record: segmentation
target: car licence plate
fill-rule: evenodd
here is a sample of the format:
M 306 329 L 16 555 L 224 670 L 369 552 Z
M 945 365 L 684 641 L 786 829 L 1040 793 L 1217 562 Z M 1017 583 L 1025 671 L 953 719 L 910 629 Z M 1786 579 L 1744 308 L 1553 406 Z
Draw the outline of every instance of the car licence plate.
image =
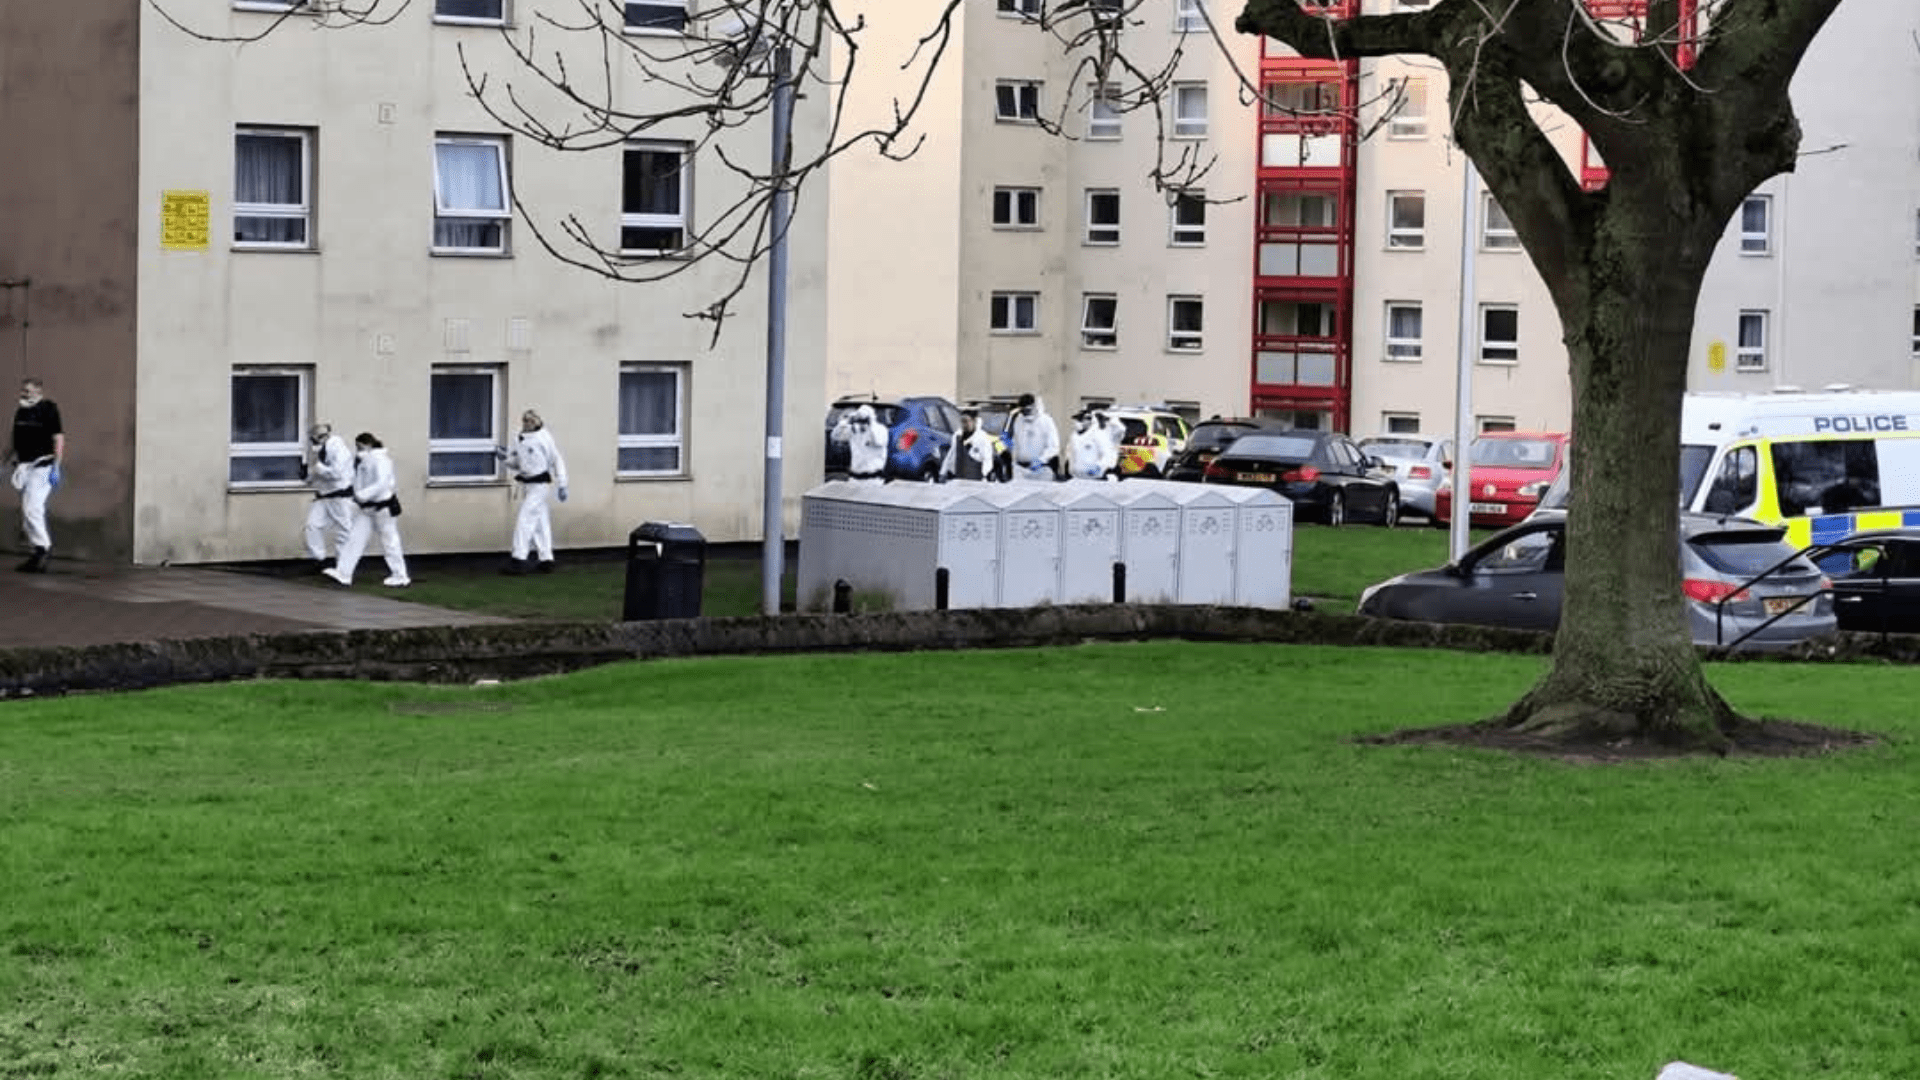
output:
M 1764 611 L 1767 616 L 1774 616 L 1782 614 L 1794 608 L 1804 598 L 1796 596 L 1789 596 L 1785 597 L 1771 597 L 1763 598 Z
M 1470 506 L 1470 513 L 1502 515 L 1506 513 L 1508 508 L 1506 504 L 1494 503 L 1472 502 Z
M 1275 474 L 1269 473 L 1244 473 L 1236 473 L 1236 479 L 1244 482 L 1259 483 L 1271 483 L 1276 479 Z

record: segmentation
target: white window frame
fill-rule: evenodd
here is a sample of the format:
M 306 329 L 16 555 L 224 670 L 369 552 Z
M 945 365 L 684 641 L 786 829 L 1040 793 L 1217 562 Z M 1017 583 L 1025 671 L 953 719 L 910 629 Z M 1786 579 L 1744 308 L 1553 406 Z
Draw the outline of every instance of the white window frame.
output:
M 1206 137 L 1209 129 L 1207 84 L 1203 82 L 1178 82 L 1173 84 L 1170 98 L 1172 118 L 1171 139 L 1201 139 Z M 1196 118 L 1189 106 L 1196 97 L 1199 105 Z
M 1420 414 L 1416 412 L 1392 411 L 1383 411 L 1381 415 L 1381 432 L 1387 435 L 1412 435 L 1421 433 Z M 1396 428 L 1395 424 L 1404 424 L 1404 427 Z
M 1041 6 L 1041 0 L 997 0 L 996 6 L 998 17 L 1026 20 L 1033 20 L 1039 17 Z
M 233 239 L 233 247 L 250 250 L 275 250 L 308 251 L 317 247 L 314 214 L 314 132 L 310 129 L 242 125 L 235 128 L 234 158 L 236 171 L 238 166 L 238 141 L 241 136 L 297 139 L 300 145 L 303 202 L 296 204 L 266 203 L 243 203 L 238 200 L 238 177 L 235 177 L 235 200 L 232 207 L 232 224 L 243 217 L 278 218 L 303 221 L 305 225 L 305 240 L 298 242 L 286 242 Z
M 1920 305 L 1916 305 L 1914 309 L 1913 324 L 1913 331 L 1911 345 L 1911 355 L 1914 360 L 1920 360 Z
M 1204 325 L 1205 319 L 1204 298 L 1198 295 L 1176 294 L 1167 297 L 1167 324 L 1168 330 L 1166 347 L 1169 352 L 1190 353 L 1204 351 Z M 1179 329 L 1177 316 L 1181 306 L 1186 304 L 1197 305 L 1200 317 L 1200 330 Z
M 999 335 L 1038 335 L 1040 295 L 1037 291 L 1017 290 L 996 290 L 989 295 L 989 333 Z M 1028 317 L 1023 324 L 1018 315 L 1021 301 L 1026 303 Z M 1004 319 L 997 318 L 994 308 L 1003 305 Z
M 248 458 L 303 458 L 306 452 L 305 435 L 312 425 L 314 368 L 302 365 L 234 365 L 229 372 L 229 457 L 228 488 L 242 490 L 281 489 L 304 486 L 306 481 L 298 477 L 288 480 L 233 480 L 231 470 L 233 460 Z M 293 442 L 242 443 L 233 441 L 231 411 L 233 382 L 242 378 L 282 378 L 294 375 L 298 380 L 298 399 Z
M 1422 190 L 1392 190 L 1387 192 L 1386 247 L 1391 251 L 1414 251 L 1423 250 L 1425 245 L 1425 233 L 1424 229 L 1426 193 Z M 1407 227 L 1396 225 L 1396 209 L 1403 201 L 1417 204 L 1419 208 L 1420 224 L 1416 227 Z
M 1736 323 L 1735 372 L 1763 372 L 1768 370 L 1768 361 L 1770 326 L 1770 312 L 1765 309 L 1744 309 L 1739 312 Z M 1745 331 L 1749 325 L 1757 325 L 1759 329 L 1759 343 L 1756 347 L 1745 343 Z
M 431 250 L 436 254 L 471 254 L 502 255 L 511 252 L 512 193 L 509 170 L 509 146 L 505 137 L 465 135 L 444 133 L 436 135 L 434 142 L 434 196 L 435 210 L 434 233 L 431 238 Z M 440 171 L 439 148 L 447 145 L 484 146 L 493 149 L 502 204 L 498 211 L 453 207 L 446 202 Z M 443 246 L 438 243 L 437 229 L 442 220 L 465 222 L 498 222 L 500 226 L 500 244 L 492 247 L 461 247 Z
M 1519 308 L 1517 304 L 1484 303 L 1479 305 L 1477 321 L 1477 363 L 1504 366 L 1513 366 L 1519 363 L 1520 343 Z M 1513 312 L 1514 334 L 1513 339 L 1490 339 L 1488 335 L 1489 316 L 1497 312 Z
M 685 36 L 692 11 L 691 0 L 622 0 L 622 29 L 624 34 L 646 36 Z M 679 9 L 681 26 L 670 28 L 634 24 L 632 17 L 636 7 L 663 9 Z
M 622 205 L 620 221 L 621 236 L 618 247 L 622 256 L 639 257 L 658 257 L 675 255 L 688 249 L 692 238 L 691 216 L 693 192 L 691 147 L 689 143 L 668 141 L 634 141 L 623 144 L 621 162 L 622 199 L 624 203 L 625 172 L 628 154 L 633 152 L 676 153 L 679 157 L 679 214 L 628 213 Z M 678 229 L 681 235 L 681 247 L 670 249 L 627 248 L 624 244 L 624 231 L 629 228 L 646 229 Z
M 1001 79 L 995 82 L 995 119 L 998 123 L 1034 125 L 1039 123 L 1042 105 L 1041 91 L 1043 83 L 1036 80 Z M 1006 104 L 1005 93 L 1011 90 L 1014 111 L 1010 114 L 1001 107 Z M 1026 114 L 1026 99 L 1031 96 L 1031 115 Z
M 1081 349 L 1115 350 L 1118 346 L 1117 329 L 1118 298 L 1115 293 L 1082 293 L 1082 316 L 1080 329 Z M 1096 318 L 1097 308 L 1104 308 L 1105 321 Z
M 1115 188 L 1087 188 L 1084 193 L 1083 204 L 1083 246 L 1118 246 L 1121 240 L 1120 190 Z M 1096 198 L 1112 197 L 1115 209 L 1115 221 L 1110 224 L 1095 223 L 1094 209 Z
M 1744 199 L 1739 212 L 1740 237 L 1739 252 L 1742 256 L 1754 257 L 1767 256 L 1772 253 L 1771 230 L 1773 222 L 1772 196 L 1764 194 L 1751 194 Z M 1747 226 L 1747 208 L 1754 205 L 1760 206 L 1762 219 L 1760 230 L 1750 230 Z
M 1383 360 L 1396 363 L 1417 363 L 1424 360 L 1424 308 L 1420 301 L 1390 300 L 1385 303 Z M 1394 336 L 1394 317 L 1396 310 L 1409 310 L 1417 313 L 1422 336 L 1409 338 Z
M 500 467 L 497 461 L 492 472 L 485 474 L 463 475 L 441 475 L 433 471 L 434 456 L 438 454 L 494 454 L 495 448 L 505 444 L 504 399 L 505 366 L 497 364 L 433 364 L 429 373 L 429 401 L 427 481 L 431 485 L 490 484 L 499 482 Z M 490 427 L 491 433 L 487 438 L 435 438 L 431 434 L 432 399 L 431 376 L 444 374 L 451 375 L 487 374 L 491 377 Z
M 1203 33 L 1207 31 L 1207 22 L 1201 8 L 1201 0 L 1177 0 L 1173 29 L 1176 34 Z
M 990 204 L 990 221 L 994 229 L 1037 231 L 1040 227 L 1039 205 L 1042 190 L 1039 186 L 1017 185 L 1000 185 L 993 188 Z M 1006 219 L 1002 219 L 1000 211 L 1004 195 L 1008 212 Z M 1022 214 L 1023 205 L 1028 213 Z
M 296 9 L 303 0 L 287 0 L 283 2 L 276 0 L 234 0 L 232 6 L 234 10 L 279 13 Z
M 1523 247 L 1510 218 L 1490 191 L 1483 191 L 1482 211 L 1481 250 L 1492 252 L 1522 251 Z M 1496 224 L 1496 215 L 1503 224 Z
M 1095 84 L 1089 90 L 1089 105 L 1086 138 L 1091 141 L 1116 141 L 1121 139 L 1123 134 L 1122 121 L 1123 114 L 1114 103 L 1117 97 L 1115 86 Z
M 1518 430 L 1516 418 L 1511 416 L 1491 415 L 1477 415 L 1475 419 L 1477 434 L 1484 434 L 1502 432 L 1512 432 Z
M 1208 209 L 1205 191 L 1201 189 L 1173 189 L 1169 206 L 1169 247 L 1204 247 L 1207 241 L 1206 237 Z M 1198 221 L 1182 220 L 1183 206 L 1198 214 Z
M 510 17 L 509 0 L 490 0 L 497 8 L 499 14 L 492 16 L 479 16 L 443 14 L 440 10 L 441 0 L 434 0 L 434 10 L 433 21 L 442 24 L 488 26 L 495 27 L 507 25 Z
M 636 363 L 621 363 L 618 374 L 669 373 L 675 376 L 675 432 L 668 434 L 632 434 L 618 431 L 615 463 L 617 479 L 685 478 L 690 475 L 690 463 L 686 437 L 687 427 L 690 365 L 671 363 Z M 677 451 L 678 467 L 672 470 L 626 469 L 619 465 L 619 451 L 631 449 L 656 449 L 670 447 Z M 620 422 L 618 416 L 620 397 L 616 387 L 616 429 Z
M 1396 109 L 1389 118 L 1387 135 L 1390 140 L 1414 140 L 1427 138 L 1429 130 L 1428 107 L 1428 81 L 1424 78 L 1409 77 L 1402 80 L 1402 88 Z
M 1914 218 L 1915 234 L 1915 254 L 1916 258 L 1920 258 L 1920 209 L 1916 209 Z

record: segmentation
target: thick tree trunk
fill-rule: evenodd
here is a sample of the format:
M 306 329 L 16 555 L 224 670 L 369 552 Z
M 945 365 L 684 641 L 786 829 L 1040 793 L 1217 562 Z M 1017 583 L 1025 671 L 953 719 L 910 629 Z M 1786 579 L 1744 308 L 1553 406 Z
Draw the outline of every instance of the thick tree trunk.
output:
M 1574 413 L 1566 595 L 1551 671 L 1505 715 L 1505 724 L 1552 738 L 1634 737 L 1720 749 L 1739 718 L 1707 683 L 1686 623 L 1676 534 L 1680 421 L 1697 290 L 1714 240 L 1705 226 L 1673 229 L 1673 216 L 1658 208 L 1637 217 L 1651 228 L 1629 224 L 1633 216 L 1618 207 L 1604 224 L 1582 289 L 1556 290 L 1571 359 Z

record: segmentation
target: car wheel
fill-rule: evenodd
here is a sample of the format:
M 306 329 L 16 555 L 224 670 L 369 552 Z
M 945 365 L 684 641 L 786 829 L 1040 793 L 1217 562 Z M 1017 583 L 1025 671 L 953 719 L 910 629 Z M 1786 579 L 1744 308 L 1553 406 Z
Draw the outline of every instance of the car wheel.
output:
M 1330 494 L 1326 509 L 1327 524 L 1332 527 L 1341 527 L 1345 521 L 1345 505 L 1344 492 L 1337 489 Z
M 1399 522 L 1400 512 L 1399 494 L 1396 488 L 1389 487 L 1386 491 L 1381 520 L 1382 526 L 1389 529 L 1395 528 Z

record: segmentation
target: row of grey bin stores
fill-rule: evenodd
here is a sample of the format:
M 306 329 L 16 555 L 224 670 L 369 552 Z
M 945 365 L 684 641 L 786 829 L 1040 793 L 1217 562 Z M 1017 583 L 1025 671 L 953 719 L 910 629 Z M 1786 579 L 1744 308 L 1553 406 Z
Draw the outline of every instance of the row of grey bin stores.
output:
M 882 597 L 891 610 L 1004 607 L 1111 602 L 1222 604 L 1283 609 L 1291 602 L 1292 502 L 1266 489 L 1130 479 L 1122 481 L 906 484 L 836 481 L 814 488 L 803 497 L 796 593 L 801 610 L 825 611 L 848 592 Z

